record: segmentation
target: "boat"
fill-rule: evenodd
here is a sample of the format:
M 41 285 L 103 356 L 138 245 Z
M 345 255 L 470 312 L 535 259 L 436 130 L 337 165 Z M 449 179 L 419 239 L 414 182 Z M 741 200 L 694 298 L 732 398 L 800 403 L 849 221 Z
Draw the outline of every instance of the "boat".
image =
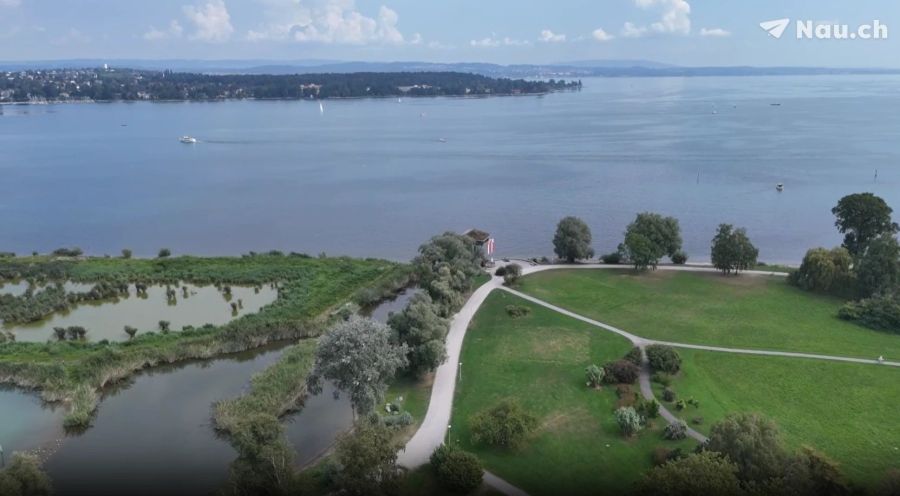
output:
M 187 144 L 193 144 L 197 143 L 197 139 L 191 136 L 186 135 L 179 138 L 180 142 Z
M 447 143 L 447 139 L 445 138 L 440 138 L 437 140 L 441 143 Z
M 324 115 L 325 112 L 324 105 L 320 100 L 319 104 L 320 114 Z
M 779 183 L 776 185 L 776 189 L 779 193 L 780 192 L 784 191 L 784 185 L 783 183 Z
M 781 103 L 770 103 L 770 106 L 781 106 Z

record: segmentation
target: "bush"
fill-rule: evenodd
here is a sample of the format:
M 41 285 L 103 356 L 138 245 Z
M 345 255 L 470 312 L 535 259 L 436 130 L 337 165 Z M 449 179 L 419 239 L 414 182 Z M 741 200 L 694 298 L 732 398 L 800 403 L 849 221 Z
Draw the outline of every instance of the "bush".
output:
M 677 396 L 676 395 L 675 391 L 669 387 L 665 387 L 663 391 L 662 396 L 664 401 L 671 402 L 675 401 Z
M 678 400 L 675 405 L 676 410 L 680 411 L 685 409 L 686 408 L 686 404 L 685 400 L 681 399 L 683 400 Z
M 883 294 L 853 302 L 848 302 L 839 310 L 838 315 L 841 319 L 855 322 L 866 327 L 877 330 L 900 334 L 900 297 L 896 294 Z
M 171 256 L 171 250 L 167 248 L 164 248 L 158 251 L 158 258 L 167 258 Z
M 605 375 L 606 382 L 629 384 L 633 384 L 637 381 L 639 374 L 639 368 L 633 363 L 625 359 L 621 359 L 616 361 L 608 363 L 604 365 Z
M 506 275 L 507 271 L 507 270 L 506 266 L 501 266 L 496 269 L 495 274 L 497 276 L 498 276 L 502 277 Z
M 646 352 L 651 369 L 671 374 L 675 374 L 680 370 L 681 360 L 680 356 L 674 348 L 664 345 L 651 345 L 646 347 Z
M 652 457 L 654 466 L 659 466 L 664 464 L 668 461 L 672 450 L 666 447 L 662 446 L 657 446 L 654 450 Z
M 585 369 L 586 379 L 588 387 L 599 388 L 603 381 L 605 375 L 605 371 L 604 369 L 592 364 Z
M 661 385 L 667 387 L 671 385 L 673 379 L 671 375 L 663 372 L 657 372 L 652 375 L 651 380 L 656 383 Z
M 484 470 L 482 464 L 474 454 L 446 445 L 441 445 L 432 455 L 430 461 L 438 481 L 442 487 L 453 492 L 465 494 L 472 492 L 482 484 Z
M 623 358 L 629 361 L 637 366 L 641 366 L 642 362 L 642 358 L 643 358 L 641 349 L 638 347 L 632 347 L 629 351 Z
M 521 276 L 522 270 L 520 266 L 516 264 L 510 264 L 506 266 L 506 272 L 504 276 L 504 285 L 511 286 L 515 284 Z
M 411 425 L 412 425 L 414 419 L 409 412 L 405 411 L 399 414 L 385 416 L 383 419 L 384 424 L 389 427 L 397 429 Z
M 663 435 L 665 439 L 670 440 L 681 440 L 687 438 L 687 426 L 682 420 L 677 420 L 676 422 L 668 424 L 665 429 Z
M 516 319 L 528 316 L 531 312 L 531 308 L 522 306 L 514 305 L 509 305 L 505 307 L 507 313 L 511 318 Z
M 660 404 L 654 399 L 644 399 L 639 402 L 637 409 L 638 412 L 646 418 L 655 418 L 659 416 Z
M 537 425 L 537 419 L 525 411 L 518 403 L 511 400 L 504 400 L 495 406 L 474 415 L 470 420 L 470 429 L 472 433 L 472 443 L 477 444 L 483 444 L 508 448 L 514 448 L 520 446 Z
M 613 252 L 601 256 L 600 259 L 605 264 L 620 264 L 622 261 L 622 257 L 621 253 L 617 252 Z
M 686 263 L 688 259 L 687 254 L 683 251 L 677 251 L 672 255 L 671 259 L 674 264 L 678 265 L 682 265 Z
M 643 426 L 643 418 L 638 414 L 634 408 L 630 407 L 621 407 L 615 411 L 615 418 L 623 434 L 628 438 L 641 430 Z
M 131 259 L 132 257 L 132 250 L 128 249 L 123 249 L 121 252 L 123 260 L 124 259 Z

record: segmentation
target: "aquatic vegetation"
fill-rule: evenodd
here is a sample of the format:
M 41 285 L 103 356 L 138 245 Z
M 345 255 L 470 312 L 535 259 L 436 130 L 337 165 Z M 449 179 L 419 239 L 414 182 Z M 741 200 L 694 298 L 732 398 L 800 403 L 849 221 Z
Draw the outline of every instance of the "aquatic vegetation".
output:
M 0 276 L 9 279 L 27 278 L 115 284 L 129 282 L 142 285 L 179 283 L 252 286 L 273 285 L 278 288 L 278 299 L 257 313 L 245 315 L 220 326 L 206 326 L 170 333 L 144 332 L 125 342 L 117 343 L 71 340 L 42 343 L 7 342 L 0 344 L 0 382 L 38 389 L 45 401 L 63 401 L 69 409 L 64 421 L 67 428 L 87 426 L 98 401 L 97 391 L 107 385 L 128 377 L 136 371 L 157 365 L 244 351 L 274 342 L 318 336 L 322 331 L 329 312 L 352 298 L 364 287 L 386 287 L 387 281 L 408 283 L 409 268 L 398 264 L 375 259 L 325 258 L 317 259 L 301 256 L 249 255 L 241 257 L 142 259 L 89 258 L 82 260 L 64 260 L 45 257 L 24 257 L 0 260 Z

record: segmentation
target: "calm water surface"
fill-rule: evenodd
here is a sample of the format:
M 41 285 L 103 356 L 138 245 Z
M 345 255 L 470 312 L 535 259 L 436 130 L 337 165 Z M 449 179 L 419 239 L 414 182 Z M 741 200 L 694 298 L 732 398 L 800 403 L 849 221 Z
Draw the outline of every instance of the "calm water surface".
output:
M 3 249 L 22 253 L 76 245 L 91 253 L 116 253 L 125 246 L 147 256 L 166 245 L 177 253 L 226 254 L 272 249 L 408 259 L 423 240 L 436 232 L 477 226 L 496 235 L 499 256 L 551 254 L 554 223 L 566 213 L 584 217 L 593 229 L 597 252 L 611 251 L 621 240 L 621 233 L 636 212 L 650 210 L 680 217 L 687 251 L 696 260 L 708 258 L 708 244 L 718 223 L 731 222 L 746 227 L 765 261 L 797 262 L 809 246 L 839 244 L 830 210 L 839 197 L 850 192 L 873 191 L 900 209 L 900 147 L 895 143 L 900 125 L 900 78 L 892 76 L 820 76 L 816 77 L 626 78 L 586 80 L 583 92 L 517 98 L 366 100 L 328 101 L 322 116 L 315 102 L 148 103 L 6 107 L 0 119 L 0 227 L 4 234 Z M 177 142 L 181 134 L 195 135 L 201 142 L 192 146 Z M 787 187 L 781 195 L 774 188 L 780 181 Z
M 230 296 L 212 286 L 177 285 L 172 287 L 178 291 L 173 303 L 166 298 L 166 286 L 148 286 L 146 296 L 136 296 L 134 285 L 129 288 L 129 297 L 114 300 L 81 304 L 66 312 L 57 313 L 47 319 L 24 325 L 4 325 L 4 329 L 15 333 L 17 341 L 42 342 L 55 338 L 53 327 L 83 326 L 88 330 L 87 339 L 97 341 L 103 339 L 111 341 L 123 341 L 129 339 L 123 328 L 127 325 L 139 329 L 139 333 L 150 331 L 157 332 L 160 319 L 169 321 L 173 332 L 180 331 L 186 324 L 198 327 L 206 324 L 221 325 L 236 317 L 259 311 L 262 307 L 271 303 L 277 298 L 277 290 L 267 285 L 257 288 L 232 286 Z M 235 313 L 232 309 L 231 302 L 242 301 L 242 306 Z M 188 297 L 184 296 L 182 287 L 188 287 Z

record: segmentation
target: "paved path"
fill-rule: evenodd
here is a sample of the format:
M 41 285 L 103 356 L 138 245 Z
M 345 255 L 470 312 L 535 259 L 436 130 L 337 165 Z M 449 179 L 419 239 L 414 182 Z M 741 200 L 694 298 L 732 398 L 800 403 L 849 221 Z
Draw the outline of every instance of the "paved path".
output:
M 607 324 L 586 317 L 504 286 L 501 277 L 493 277 L 490 281 L 478 288 L 452 320 L 446 341 L 447 361 L 437 369 L 426 416 L 418 430 L 398 457 L 398 464 L 412 469 L 427 463 L 432 452 L 443 443 L 449 428 L 461 348 L 468 327 L 477 310 L 492 291 L 499 288 L 531 302 L 589 324 L 623 336 L 641 349 L 650 344 L 663 344 L 675 347 L 721 352 L 837 361 L 900 367 L 900 363 L 855 358 L 790 352 L 740 349 L 656 341 L 644 338 Z M 526 261 L 512 260 L 523 268 L 523 275 L 549 270 L 622 269 L 623 265 L 589 264 L 567 265 L 544 265 L 532 266 Z M 501 492 L 513 496 L 526 496 L 525 492 L 492 474 L 485 471 L 485 482 Z M 641 394 L 647 399 L 653 398 L 649 369 L 644 355 L 640 381 Z M 698 272 L 717 272 L 711 266 L 660 266 L 659 270 Z M 785 277 L 786 273 L 766 271 L 744 271 L 744 275 Z M 677 417 L 661 405 L 660 415 L 670 423 L 677 421 Z M 701 442 L 706 440 L 705 436 L 688 427 L 688 435 Z

